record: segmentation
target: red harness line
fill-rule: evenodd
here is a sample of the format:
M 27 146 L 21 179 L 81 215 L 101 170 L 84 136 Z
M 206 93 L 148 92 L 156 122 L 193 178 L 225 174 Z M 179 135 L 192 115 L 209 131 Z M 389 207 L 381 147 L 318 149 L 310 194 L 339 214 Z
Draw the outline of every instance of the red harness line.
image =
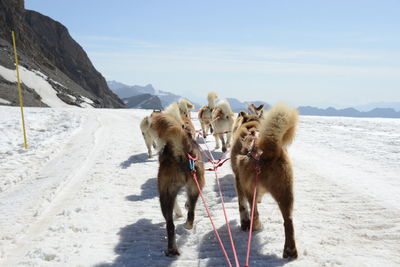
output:
M 207 171 L 215 171 L 220 167 L 227 161 L 231 159 L 229 158 L 225 158 L 227 159 L 222 160 L 222 158 L 214 162 L 213 161 L 209 159 L 209 163 L 210 162 L 212 163 L 214 167 L 212 168 L 204 169 Z
M 215 165 L 216 162 L 210 150 L 204 137 L 203 135 L 202 137 L 205 144 L 211 159 L 211 163 L 213 164 L 213 169 L 217 183 L 220 197 L 221 203 L 223 209 L 225 220 L 231 244 L 232 250 L 234 255 L 236 266 L 236 267 L 240 267 L 238 258 L 237 254 L 232 235 L 225 207 L 225 204 L 223 198 L 220 184 L 219 179 L 216 172 L 217 168 L 227 161 L 229 159 L 227 159 L 222 162 L 218 163 L 218 167 Z M 223 158 L 221 156 L 221 158 L 219 161 Z
M 261 171 L 259 166 L 257 166 L 255 167 L 256 171 L 256 176 L 254 189 L 253 194 L 252 206 L 251 211 L 250 226 L 248 238 L 248 245 L 246 257 L 246 265 L 243 267 L 249 267 L 249 261 L 251 244 L 252 234 L 253 225 L 254 213 L 256 199 L 257 187 L 258 182 Z
M 199 184 L 198 181 L 194 164 L 198 157 L 193 157 L 189 154 L 187 154 L 187 155 L 189 159 L 189 163 L 192 175 L 195 182 L 199 191 L 202 201 L 208 215 L 213 228 L 216 236 L 219 242 L 221 249 L 223 252 L 229 266 L 232 267 L 232 265 L 226 251 L 218 232 L 216 228 L 210 212 L 207 205 L 203 195 Z

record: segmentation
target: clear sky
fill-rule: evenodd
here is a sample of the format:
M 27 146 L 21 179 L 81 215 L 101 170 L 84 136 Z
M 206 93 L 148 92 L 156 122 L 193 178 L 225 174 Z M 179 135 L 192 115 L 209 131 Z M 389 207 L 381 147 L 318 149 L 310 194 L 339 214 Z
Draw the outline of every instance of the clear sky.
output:
M 323 107 L 330 105 L 341 107 L 379 101 L 400 101 L 400 1 L 349 1 L 287 1 L 269 1 L 203 0 L 199 1 L 107 0 L 25 0 L 26 7 L 51 17 L 65 25 L 74 39 L 83 46 L 96 68 L 109 80 L 115 80 L 128 84 L 144 85 L 151 83 L 157 89 L 171 91 L 187 97 L 194 96 L 205 100 L 206 93 L 211 90 L 218 92 L 221 97 L 235 97 L 241 100 L 262 100 L 273 104 L 279 101 L 284 101 L 294 105 L 315 105 Z

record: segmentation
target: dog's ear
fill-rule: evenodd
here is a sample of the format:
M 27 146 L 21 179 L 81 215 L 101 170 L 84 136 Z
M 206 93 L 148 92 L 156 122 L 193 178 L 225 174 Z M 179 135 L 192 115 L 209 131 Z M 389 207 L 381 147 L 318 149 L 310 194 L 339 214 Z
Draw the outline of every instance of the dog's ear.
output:
M 239 117 L 243 117 L 247 114 L 243 111 L 241 111 L 238 115 L 238 119 Z
M 264 108 L 264 104 L 259 105 L 261 106 L 254 108 L 258 111 L 259 111 L 263 109 Z

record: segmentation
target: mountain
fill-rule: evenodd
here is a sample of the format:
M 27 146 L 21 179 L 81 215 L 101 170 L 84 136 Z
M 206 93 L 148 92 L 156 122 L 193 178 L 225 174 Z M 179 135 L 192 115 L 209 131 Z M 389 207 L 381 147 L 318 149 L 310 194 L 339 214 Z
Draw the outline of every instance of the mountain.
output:
M 376 108 L 391 108 L 395 110 L 396 111 L 400 111 L 400 102 L 373 102 L 367 104 L 356 106 L 355 108 L 361 111 L 369 111 Z
M 151 84 L 145 86 L 133 85 L 134 86 L 124 84 L 116 81 L 106 81 L 111 90 L 118 95 L 121 99 L 125 99 L 130 97 L 139 95 L 144 94 L 148 94 L 157 96 L 160 99 L 162 107 L 166 107 L 172 103 L 178 101 L 182 96 L 178 95 L 165 91 L 160 90 L 156 90 Z M 191 101 L 198 108 L 200 105 Z M 159 109 L 157 106 L 151 109 Z
M 66 106 L 70 105 L 115 108 L 120 108 L 126 105 L 109 89 L 103 76 L 93 66 L 86 53 L 79 44 L 72 39 L 66 27 L 54 20 L 37 12 L 24 9 L 24 0 L 0 0 L 0 49 L 2 53 L 0 60 L 0 98 L 8 101 L 15 106 L 18 102 L 15 80 L 15 75 L 10 75 L 10 71 L 14 71 L 14 57 L 11 38 L 11 31 L 15 30 L 17 48 L 21 70 L 21 78 L 25 105 L 32 106 Z
M 341 109 L 337 109 L 330 107 L 326 109 L 322 109 L 314 107 L 308 106 L 301 107 L 297 107 L 301 115 L 305 115 L 328 116 L 332 116 L 355 117 L 370 117 L 393 118 L 400 118 L 400 112 L 395 111 L 394 109 L 388 108 L 376 108 L 372 110 L 366 112 L 362 111 L 358 111 L 357 109 L 351 108 Z
M 156 91 L 151 84 L 144 86 L 135 85 L 133 86 L 126 85 L 122 83 L 115 81 L 107 81 L 107 83 L 110 89 L 122 99 L 125 98 L 142 94 L 150 94 L 155 95 Z
M 264 104 L 264 110 L 266 110 L 270 108 L 270 106 L 268 103 L 261 101 L 246 101 L 242 102 L 235 98 L 227 98 L 228 102 L 230 103 L 231 107 L 234 112 L 247 111 L 247 109 L 248 105 L 252 103 L 256 105 L 257 106 L 261 104 Z
M 158 96 L 153 95 L 149 94 L 142 94 L 134 96 L 128 98 L 124 98 L 123 100 L 127 107 L 127 108 L 148 109 L 152 109 L 161 110 L 164 108 L 163 107 L 160 100 Z

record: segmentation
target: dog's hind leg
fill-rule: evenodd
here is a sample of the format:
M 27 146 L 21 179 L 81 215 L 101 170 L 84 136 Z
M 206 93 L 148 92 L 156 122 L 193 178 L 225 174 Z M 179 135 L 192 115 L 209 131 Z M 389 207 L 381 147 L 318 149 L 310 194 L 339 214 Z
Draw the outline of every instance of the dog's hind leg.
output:
M 168 241 L 168 247 L 164 254 L 167 256 L 171 256 L 180 255 L 176 245 L 175 232 L 175 226 L 173 220 L 173 213 L 174 205 L 178 191 L 179 190 L 174 190 L 171 188 L 166 188 L 165 193 L 164 191 L 160 192 L 160 201 L 162 213 L 166 221 Z
M 244 193 L 239 180 L 239 176 L 238 175 L 234 175 L 236 176 L 236 189 L 238 197 L 239 212 L 240 214 L 241 228 L 244 232 L 245 231 L 249 230 L 250 226 L 249 211 L 248 212 L 247 200 Z
M 231 133 L 229 133 L 231 132 L 227 133 L 226 146 L 228 149 L 231 145 Z
M 257 194 L 256 197 L 254 200 L 255 201 L 254 205 L 254 209 L 253 224 L 252 231 L 256 231 L 262 228 L 261 221 L 260 223 L 259 217 L 257 201 Z M 251 210 L 253 203 L 253 192 L 254 188 L 252 186 L 251 191 L 246 192 L 247 199 L 249 203 L 250 211 L 250 217 L 251 215 Z
M 214 136 L 216 144 L 215 149 L 219 149 L 220 147 L 220 142 L 219 135 L 218 134 L 214 134 Z
M 188 210 L 187 219 L 187 220 L 184 226 L 187 229 L 192 229 L 193 227 L 194 217 L 194 213 L 198 197 L 199 197 L 199 192 L 196 187 L 196 189 L 189 187 L 188 186 L 187 193 L 187 202 L 186 202 Z
M 152 156 L 152 150 L 151 148 L 153 144 L 153 140 L 152 139 L 148 134 L 144 133 L 142 133 L 145 140 L 146 145 L 148 152 L 148 157 L 151 158 Z
M 183 215 L 179 205 L 177 201 L 177 197 L 175 200 L 174 207 L 174 212 L 177 217 L 182 217 Z
M 284 221 L 285 237 L 285 241 L 283 253 L 283 258 L 297 258 L 298 255 L 296 247 L 295 240 L 293 222 L 292 216 L 293 202 L 294 201 L 293 194 L 292 186 L 290 184 L 288 187 L 280 192 L 271 191 L 272 196 L 274 197 L 278 204 L 282 214 Z
M 224 152 L 224 154 L 227 150 L 225 141 L 224 136 L 224 134 L 219 134 L 219 137 L 221 141 L 222 145 L 222 152 Z

